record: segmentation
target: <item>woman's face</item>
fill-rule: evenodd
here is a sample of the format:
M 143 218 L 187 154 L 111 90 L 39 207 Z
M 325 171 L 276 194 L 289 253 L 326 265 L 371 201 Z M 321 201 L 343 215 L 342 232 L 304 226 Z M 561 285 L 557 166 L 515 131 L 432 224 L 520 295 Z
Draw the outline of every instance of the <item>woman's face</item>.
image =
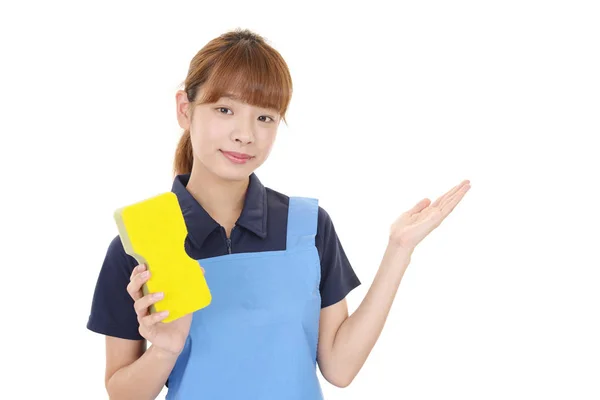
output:
M 278 127 L 281 120 L 276 110 L 257 107 L 242 102 L 232 97 L 223 97 L 215 103 L 195 105 L 192 116 L 190 104 L 184 91 L 179 91 L 177 95 L 178 115 L 179 124 L 184 129 L 190 129 L 195 169 L 198 163 L 212 173 L 226 180 L 241 180 L 246 178 L 255 170 L 264 163 L 270 153 L 276 137 Z

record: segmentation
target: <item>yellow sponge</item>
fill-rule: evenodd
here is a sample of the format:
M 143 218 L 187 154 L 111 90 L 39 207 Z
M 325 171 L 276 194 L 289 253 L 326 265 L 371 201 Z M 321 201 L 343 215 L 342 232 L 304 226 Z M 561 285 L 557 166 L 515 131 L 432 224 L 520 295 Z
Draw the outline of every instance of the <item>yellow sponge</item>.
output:
M 151 306 L 150 313 L 168 310 L 169 314 L 162 322 L 169 322 L 205 307 L 211 303 L 211 294 L 199 263 L 187 255 L 184 246 L 187 230 L 183 216 L 176 195 L 172 192 L 168 192 L 116 210 L 114 216 L 125 252 L 137 260 L 139 264 L 145 263 L 150 273 L 150 278 L 143 287 L 143 294 L 159 292 L 165 293 L 163 299 Z

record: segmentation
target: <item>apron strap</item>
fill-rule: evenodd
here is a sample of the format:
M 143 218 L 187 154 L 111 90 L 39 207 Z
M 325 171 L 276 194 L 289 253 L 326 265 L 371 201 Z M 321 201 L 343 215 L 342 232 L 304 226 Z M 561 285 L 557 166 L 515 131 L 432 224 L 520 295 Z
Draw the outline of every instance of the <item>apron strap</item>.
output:
M 315 246 L 315 237 L 317 232 L 318 214 L 318 200 L 313 198 L 301 197 L 289 197 L 289 204 L 287 230 L 287 241 L 286 250 L 302 247 Z

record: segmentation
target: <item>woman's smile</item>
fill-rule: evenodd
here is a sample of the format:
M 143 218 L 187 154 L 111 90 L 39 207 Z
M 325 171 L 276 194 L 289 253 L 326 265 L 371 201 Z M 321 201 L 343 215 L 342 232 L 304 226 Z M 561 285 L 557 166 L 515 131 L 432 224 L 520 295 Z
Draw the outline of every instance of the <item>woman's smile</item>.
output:
M 248 161 L 254 158 L 254 157 L 244 153 L 231 152 L 222 150 L 220 150 L 223 155 L 228 159 L 234 163 L 237 164 L 244 164 Z

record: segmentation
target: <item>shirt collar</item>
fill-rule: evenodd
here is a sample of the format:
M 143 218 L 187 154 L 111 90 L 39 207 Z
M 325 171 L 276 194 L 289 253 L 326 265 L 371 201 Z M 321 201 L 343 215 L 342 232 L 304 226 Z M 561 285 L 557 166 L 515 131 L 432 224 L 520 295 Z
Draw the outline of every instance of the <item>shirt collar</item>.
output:
M 190 174 L 185 174 L 177 175 L 174 179 L 171 191 L 175 193 L 177 197 L 185 220 L 189 235 L 201 246 L 210 233 L 221 227 L 204 209 L 186 188 L 190 178 Z M 236 224 L 252 232 L 263 239 L 267 236 L 267 202 L 266 189 L 254 172 L 249 176 L 249 184 L 247 189 L 242 212 L 236 223 Z

